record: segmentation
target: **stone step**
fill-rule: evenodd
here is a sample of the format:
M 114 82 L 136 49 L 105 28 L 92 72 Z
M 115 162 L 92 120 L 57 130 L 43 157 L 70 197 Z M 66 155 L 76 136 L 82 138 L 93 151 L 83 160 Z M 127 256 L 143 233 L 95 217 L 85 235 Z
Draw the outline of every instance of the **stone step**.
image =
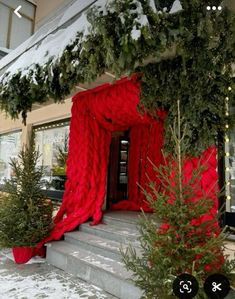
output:
M 134 212 L 125 211 L 125 213 L 124 213 L 121 211 L 114 212 L 116 213 L 110 212 L 104 213 L 103 218 L 103 222 L 107 224 L 116 225 L 124 227 L 129 227 L 135 229 L 137 229 L 137 226 L 139 222 L 140 213 Z
M 140 218 L 144 216 L 141 212 L 125 211 L 116 211 L 114 212 L 108 212 L 104 213 L 103 218 L 103 223 L 108 224 L 109 224 L 121 227 L 128 227 L 131 229 L 137 230 L 138 232 L 138 225 L 140 221 Z M 153 218 L 153 215 L 150 213 L 144 213 L 145 217 L 149 218 L 149 219 Z M 160 223 L 159 221 L 154 221 L 156 222 L 156 226 L 159 227 Z
M 47 262 L 61 269 L 101 288 L 105 291 L 121 299 L 137 299 L 141 297 L 141 291 L 129 280 L 131 276 L 129 272 L 124 268 L 124 264 L 115 260 L 106 257 L 102 255 L 95 254 L 89 251 L 82 249 L 77 246 L 64 241 L 58 241 L 54 242 L 47 243 Z
M 110 240 L 91 234 L 86 233 L 82 231 L 77 231 L 73 232 L 65 233 L 65 239 L 68 243 L 76 245 L 80 248 L 90 251 L 95 254 L 100 254 L 115 260 L 119 261 L 123 260 L 120 252 L 120 248 L 121 248 L 125 251 L 126 250 L 128 246 L 126 244 L 117 242 L 117 241 Z M 140 255 L 140 248 L 138 247 L 136 248 L 135 248 L 138 255 Z
M 79 226 L 79 231 L 85 232 L 91 234 L 107 239 L 119 242 L 120 243 L 125 244 L 127 245 L 131 243 L 134 247 L 139 247 L 140 245 L 139 240 L 138 242 L 139 233 L 136 229 L 128 227 L 124 227 L 110 224 L 106 225 L 107 224 L 101 224 L 93 226 L 90 226 L 89 223 L 84 223 Z

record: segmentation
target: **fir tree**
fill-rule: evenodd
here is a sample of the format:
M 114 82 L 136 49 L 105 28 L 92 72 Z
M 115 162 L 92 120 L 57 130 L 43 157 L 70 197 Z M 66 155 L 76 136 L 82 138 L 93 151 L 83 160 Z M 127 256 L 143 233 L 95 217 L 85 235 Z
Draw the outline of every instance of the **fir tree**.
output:
M 150 182 L 149 191 L 143 190 L 149 203 L 153 210 L 152 217 L 146 217 L 145 213 L 141 218 L 139 226 L 140 236 L 141 256 L 136 251 L 131 245 L 126 251 L 122 250 L 123 259 L 127 269 L 133 272 L 133 279 L 136 285 L 142 289 L 144 293 L 143 298 L 154 299 L 171 299 L 176 298 L 173 292 L 172 287 L 174 279 L 179 275 L 183 273 L 188 273 L 195 276 L 199 283 L 200 288 L 199 292 L 195 298 L 206 299 L 206 295 L 203 290 L 203 284 L 207 276 L 213 273 L 218 272 L 223 273 L 228 276 L 234 268 L 234 261 L 229 262 L 223 251 L 225 237 L 224 232 L 220 232 L 217 215 L 212 219 L 195 226 L 192 220 L 197 219 L 209 212 L 213 202 L 209 195 L 199 192 L 202 196 L 198 196 L 198 192 L 200 188 L 200 174 L 203 170 L 203 166 L 198 165 L 197 169 L 194 170 L 189 180 L 185 181 L 183 170 L 183 164 L 186 158 L 185 153 L 187 149 L 184 138 L 186 127 L 182 130 L 182 121 L 180 117 L 179 101 L 178 104 L 178 118 L 177 123 L 172 130 L 172 135 L 175 146 L 175 154 L 172 155 L 170 160 L 165 157 L 165 164 L 156 169 L 156 174 L 162 183 L 164 191 L 157 189 L 154 182 Z M 191 200 L 195 195 L 198 200 Z
M 36 166 L 40 155 L 38 150 L 36 150 L 35 145 L 34 136 L 31 136 L 29 145 L 20 151 L 17 159 L 12 159 L 10 164 L 12 168 L 13 174 L 12 178 L 8 181 L 6 183 L 4 187 L 5 195 L 2 195 L 0 202 L 0 247 L 33 246 L 45 236 L 46 236 L 51 228 L 52 218 L 52 205 L 50 201 L 46 199 L 42 191 L 41 179 L 43 175 L 43 168 Z

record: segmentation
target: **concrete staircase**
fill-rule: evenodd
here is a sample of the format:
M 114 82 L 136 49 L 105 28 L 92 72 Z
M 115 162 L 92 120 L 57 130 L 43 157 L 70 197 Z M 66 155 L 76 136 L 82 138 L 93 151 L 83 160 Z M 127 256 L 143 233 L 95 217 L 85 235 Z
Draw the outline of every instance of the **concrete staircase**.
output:
M 103 220 L 105 224 L 100 224 L 96 226 L 89 226 L 89 222 L 79 226 L 79 231 L 66 233 L 64 241 L 54 241 L 47 244 L 47 262 L 63 270 L 97 286 L 114 296 L 121 299 L 137 299 L 141 297 L 141 291 L 130 281 L 131 273 L 126 270 L 122 261 L 119 249 L 121 246 L 125 249 L 130 242 L 135 247 L 138 253 L 140 253 L 139 243 L 137 239 L 139 234 L 136 227 L 136 223 L 138 219 L 139 213 L 135 212 L 111 212 L 104 214 Z

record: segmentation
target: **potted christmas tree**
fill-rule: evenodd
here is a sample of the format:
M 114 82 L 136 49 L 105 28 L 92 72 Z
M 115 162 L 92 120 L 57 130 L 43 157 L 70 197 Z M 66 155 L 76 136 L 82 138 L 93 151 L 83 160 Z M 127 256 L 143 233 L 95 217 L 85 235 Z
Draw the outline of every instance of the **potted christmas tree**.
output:
M 35 146 L 34 136 L 32 135 L 28 146 L 21 150 L 17 158 L 19 159 L 11 160 L 11 164 L 13 175 L 10 180 L 5 183 L 4 190 L 7 193 L 1 195 L 0 204 L 0 248 L 12 248 L 13 253 L 16 263 L 25 263 L 34 255 L 38 253 L 35 246 L 42 238 L 46 236 L 51 228 L 52 222 L 52 212 L 53 208 L 50 200 L 46 199 L 41 187 L 41 179 L 43 175 L 43 168 L 36 166 L 40 155 Z

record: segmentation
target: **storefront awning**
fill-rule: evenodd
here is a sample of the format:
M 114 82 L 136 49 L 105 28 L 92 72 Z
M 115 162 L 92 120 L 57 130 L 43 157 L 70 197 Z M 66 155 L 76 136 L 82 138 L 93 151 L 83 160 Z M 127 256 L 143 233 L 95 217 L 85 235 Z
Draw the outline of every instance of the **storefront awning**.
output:
M 50 62 L 51 64 L 60 58 L 66 47 L 74 41 L 78 33 L 82 33 L 83 35 L 82 43 L 90 32 L 90 24 L 87 19 L 86 15 L 88 8 L 95 6 L 101 10 L 105 11 L 105 6 L 109 4 L 110 0 L 91 0 L 83 1 L 77 0 L 62 13 L 43 26 L 32 36 L 0 61 L 0 75 L 2 75 L 6 72 L 10 74 L 1 82 L 3 76 L 0 77 L 0 84 L 6 84 L 7 80 L 14 74 L 21 71 L 22 76 L 29 74 L 30 70 L 33 70 L 37 64 L 41 66 Z M 179 0 L 176 0 L 173 5 L 169 13 L 175 13 L 182 9 L 181 5 Z M 133 30 L 132 34 L 132 38 L 136 40 L 139 36 L 139 30 Z M 146 16 L 143 15 L 139 21 L 142 22 L 142 25 L 146 25 L 147 21 Z M 153 0 L 149 1 L 154 11 L 157 11 Z M 71 49 L 71 51 L 76 51 L 76 47 L 75 49 Z M 74 61 L 75 65 L 79 61 Z

